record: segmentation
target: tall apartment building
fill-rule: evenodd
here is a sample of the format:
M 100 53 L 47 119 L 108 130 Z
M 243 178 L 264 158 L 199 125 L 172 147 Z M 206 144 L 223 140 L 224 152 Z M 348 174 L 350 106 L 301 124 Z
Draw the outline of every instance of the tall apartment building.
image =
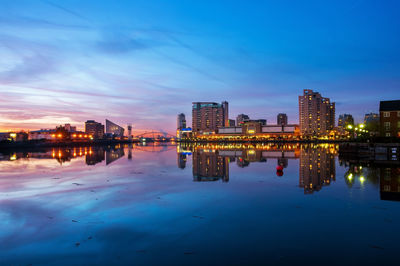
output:
M 287 125 L 288 123 L 288 118 L 286 114 L 284 113 L 279 113 L 277 116 L 277 125 Z
M 225 101 L 220 104 L 213 102 L 193 102 L 192 109 L 192 130 L 194 134 L 198 134 L 210 132 L 215 132 L 218 128 L 223 127 L 229 127 L 229 117 L 228 102 Z
M 85 133 L 93 136 L 93 138 L 98 139 L 103 138 L 104 134 L 104 125 L 103 125 L 100 123 L 93 120 L 87 120 L 85 123 Z
M 335 103 L 331 102 L 329 98 L 322 97 L 320 93 L 305 89 L 303 92 L 303 96 L 299 96 L 299 113 L 300 131 L 302 135 L 309 136 L 321 136 L 328 135 L 330 130 L 334 129 L 335 123 Z
M 181 113 L 182 114 L 178 114 L 177 119 L 177 129 L 181 129 L 186 128 L 186 121 L 185 114 Z
M 388 137 L 400 137 L 400 100 L 396 100 L 392 101 L 381 101 L 380 104 L 380 126 L 381 136 Z

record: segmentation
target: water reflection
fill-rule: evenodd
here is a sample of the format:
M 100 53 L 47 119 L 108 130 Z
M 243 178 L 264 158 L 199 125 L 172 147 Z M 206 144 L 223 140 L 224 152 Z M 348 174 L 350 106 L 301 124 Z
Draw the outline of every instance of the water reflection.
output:
M 379 188 L 380 196 L 380 200 L 400 201 L 400 162 L 391 160 L 389 161 L 384 158 L 380 160 L 372 160 L 355 158 L 355 159 L 346 157 L 344 158 L 340 158 L 340 165 L 347 169 L 344 176 L 345 182 L 349 188 L 357 187 L 361 188 L 369 184 L 375 187 Z
M 263 144 L 249 145 L 243 144 L 231 145 L 200 144 L 202 145 L 189 145 L 177 146 L 178 166 L 180 169 L 185 167 L 188 154 L 192 154 L 193 177 L 194 181 L 214 181 L 221 180 L 224 182 L 229 182 L 229 170 L 230 164 L 235 162 L 238 167 L 243 168 L 248 167 L 254 163 L 265 163 L 269 160 L 276 161 L 277 169 L 279 169 L 276 174 L 283 177 L 283 169 L 288 167 L 289 161 L 299 159 L 299 184 L 304 190 L 305 195 L 321 190 L 322 187 L 328 185 L 335 180 L 336 175 L 335 170 L 335 157 L 337 154 L 337 145 L 310 145 L 288 144 L 284 145 L 270 144 Z
M 399 161 L 365 160 L 341 157 L 336 145 L 265 145 L 221 145 L 209 144 L 193 145 L 127 145 L 45 149 L 41 150 L 0 152 L 0 227 L 0 265 L 16 265 L 43 264 L 43 258 L 50 265 L 74 265 L 113 264 L 158 265 L 170 260 L 172 265 L 233 265 L 245 257 L 252 257 L 254 264 L 262 264 L 270 260 L 274 266 L 285 259 L 284 264 L 293 265 L 311 249 L 316 251 L 315 266 L 325 259 L 324 249 L 335 250 L 334 264 L 339 265 L 356 254 L 358 264 L 366 264 L 379 256 L 379 264 L 388 265 L 388 261 L 394 259 L 398 241 L 397 226 L 400 220 L 399 185 L 400 168 Z M 60 254 L 65 261 L 55 257 L 50 259 L 48 254 Z M 308 232 L 320 232 L 311 239 Z M 380 228 L 378 232 L 369 228 Z M 225 249 L 214 249 L 223 245 Z

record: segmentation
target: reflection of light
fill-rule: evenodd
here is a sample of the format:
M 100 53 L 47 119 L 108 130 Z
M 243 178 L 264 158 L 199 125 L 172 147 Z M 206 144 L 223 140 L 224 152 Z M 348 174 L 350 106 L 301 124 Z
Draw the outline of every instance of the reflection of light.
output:
M 12 138 L 16 138 L 17 134 L 15 133 L 10 133 L 10 137 Z
M 16 154 L 14 154 L 10 156 L 10 160 L 13 161 L 17 159 L 17 158 Z
M 256 153 L 255 150 L 250 150 L 249 149 L 248 154 L 252 154 L 252 155 Z
M 350 180 L 352 180 L 353 176 L 353 174 L 351 173 L 346 177 Z
M 360 176 L 360 181 L 362 184 L 365 180 L 364 176 Z

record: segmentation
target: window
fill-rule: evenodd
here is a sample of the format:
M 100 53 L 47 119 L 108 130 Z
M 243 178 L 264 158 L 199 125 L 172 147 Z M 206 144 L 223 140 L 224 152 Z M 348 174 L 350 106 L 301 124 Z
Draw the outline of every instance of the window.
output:
M 383 112 L 383 116 L 386 117 L 390 117 L 390 112 Z
M 384 122 L 384 127 L 386 131 L 389 131 L 390 129 L 390 122 Z
M 390 133 L 386 133 L 385 135 L 386 137 L 390 137 L 392 135 Z

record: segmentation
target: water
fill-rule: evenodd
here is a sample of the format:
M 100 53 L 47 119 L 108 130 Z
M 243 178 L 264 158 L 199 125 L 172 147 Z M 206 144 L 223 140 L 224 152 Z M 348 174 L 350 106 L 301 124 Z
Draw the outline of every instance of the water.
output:
M 298 145 L 262 145 L 252 146 L 234 145 L 228 146 L 204 145 L 195 147 L 155 146 L 95 147 L 0 153 L 0 265 L 112 265 L 250 265 L 290 265 L 297 264 L 320 265 L 398 265 L 400 210 L 399 194 L 400 186 L 400 161 L 393 161 L 391 165 L 375 163 L 349 162 L 338 159 L 336 145 L 326 145 L 302 147 Z M 282 172 L 276 170 L 277 164 L 284 167 Z

